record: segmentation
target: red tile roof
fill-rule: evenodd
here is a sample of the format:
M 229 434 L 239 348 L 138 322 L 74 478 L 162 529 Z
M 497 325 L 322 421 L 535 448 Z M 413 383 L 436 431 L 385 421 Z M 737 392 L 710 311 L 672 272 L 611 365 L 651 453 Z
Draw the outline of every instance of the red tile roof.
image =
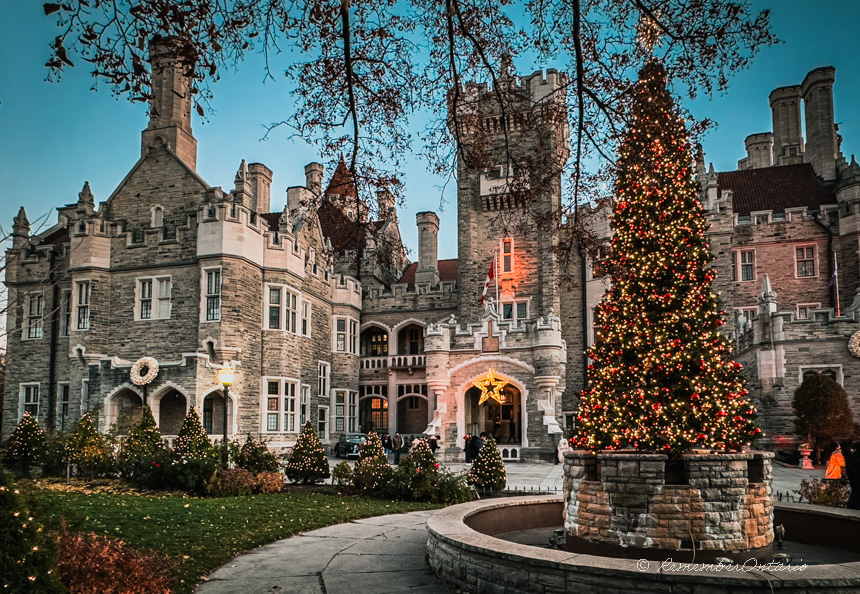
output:
M 446 259 L 437 261 L 440 281 L 456 281 L 458 274 L 458 259 Z M 405 284 L 411 287 L 415 285 L 415 276 L 418 266 L 418 262 L 412 262 L 406 269 L 397 284 Z
M 341 158 L 324 193 L 326 197 L 333 195 L 339 195 L 343 201 L 349 198 L 355 199 L 356 195 L 356 189 L 348 168 L 343 159 Z
M 264 213 L 259 215 L 266 223 L 270 231 L 274 232 L 279 230 L 279 223 L 282 212 L 275 212 L 273 213 Z
M 823 205 L 836 203 L 832 185 L 820 182 L 809 163 L 717 173 L 719 190 L 731 190 L 733 194 L 733 206 L 736 214 L 747 215 L 754 211 L 772 211 L 778 213 L 784 212 L 786 208 L 805 207 L 816 209 Z

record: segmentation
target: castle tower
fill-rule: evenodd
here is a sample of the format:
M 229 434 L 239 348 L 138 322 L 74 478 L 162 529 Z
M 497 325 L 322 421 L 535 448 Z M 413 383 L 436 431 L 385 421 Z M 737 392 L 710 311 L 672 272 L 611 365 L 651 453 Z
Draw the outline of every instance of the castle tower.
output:
M 419 234 L 418 257 L 418 265 L 415 277 L 415 283 L 430 283 L 432 287 L 437 285 L 439 281 L 437 254 L 439 223 L 439 217 L 434 212 L 421 212 L 416 214 L 416 220 Z
M 808 73 L 800 87 L 804 105 L 807 140 L 805 161 L 811 163 L 815 173 L 825 181 L 836 180 L 837 140 L 837 132 L 834 124 L 833 85 L 835 78 L 835 68 L 829 66 L 815 69 Z
M 804 151 L 804 146 L 801 127 L 801 90 L 799 86 L 779 87 L 770 93 L 769 100 L 772 111 L 773 129 L 773 165 L 780 165 L 803 163 L 802 155 Z
M 474 321 L 483 310 L 481 297 L 488 272 L 495 257 L 501 314 L 512 314 L 514 320 L 544 316 L 552 309 L 559 312 L 558 271 L 553 248 L 557 241 L 557 232 L 539 227 L 536 222 L 544 215 L 559 211 L 561 200 L 561 173 L 569 153 L 564 75 L 551 68 L 520 79 L 508 71 L 498 76 L 498 90 L 489 90 L 486 84 L 469 83 L 460 93 L 456 114 L 449 119 L 449 127 L 457 127 L 464 146 L 458 158 L 458 241 L 459 253 L 458 284 L 460 295 L 459 318 L 465 321 Z
M 153 96 L 150 106 L 150 122 L 142 134 L 142 155 L 146 154 L 150 147 L 160 142 L 171 150 L 192 170 L 196 170 L 197 142 L 192 133 L 191 122 L 191 111 L 192 99 L 190 78 L 185 75 L 191 66 L 178 61 L 178 45 L 174 37 L 152 39 L 149 50 L 152 73 L 151 91 Z
M 772 165 L 773 141 L 773 133 L 763 133 L 751 134 L 745 140 L 745 146 L 747 153 L 747 157 L 738 161 L 738 170 L 770 167 Z

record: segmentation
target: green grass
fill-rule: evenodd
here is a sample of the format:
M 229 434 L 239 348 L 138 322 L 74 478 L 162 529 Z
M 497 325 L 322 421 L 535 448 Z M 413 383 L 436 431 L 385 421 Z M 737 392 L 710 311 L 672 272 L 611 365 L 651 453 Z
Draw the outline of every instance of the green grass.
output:
M 415 511 L 441 507 L 421 503 L 388 501 L 332 495 L 288 493 L 227 498 L 190 498 L 179 496 L 155 496 L 101 493 L 91 494 L 38 490 L 33 493 L 48 514 L 52 524 L 62 516 L 70 520 L 75 529 L 118 538 L 138 549 L 157 551 L 176 561 L 176 592 L 190 592 L 200 579 L 239 553 L 304 531 L 372 516 Z

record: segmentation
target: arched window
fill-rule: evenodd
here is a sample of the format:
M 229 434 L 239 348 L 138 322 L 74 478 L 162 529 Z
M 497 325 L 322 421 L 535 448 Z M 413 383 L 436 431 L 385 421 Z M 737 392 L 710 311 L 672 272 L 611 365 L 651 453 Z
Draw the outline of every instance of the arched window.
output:
M 152 228 L 158 228 L 163 226 L 163 208 L 160 206 L 155 206 L 152 210 Z

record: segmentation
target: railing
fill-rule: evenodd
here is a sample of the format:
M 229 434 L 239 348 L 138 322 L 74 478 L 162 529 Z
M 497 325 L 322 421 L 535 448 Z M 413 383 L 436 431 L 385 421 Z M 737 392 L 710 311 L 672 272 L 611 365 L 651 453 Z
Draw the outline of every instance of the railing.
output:
M 388 364 L 388 358 L 385 356 L 375 356 L 371 357 L 360 357 L 360 369 L 377 369 L 386 368 Z
M 393 355 L 389 357 L 389 367 L 394 368 L 417 368 L 426 366 L 426 359 L 425 355 Z

